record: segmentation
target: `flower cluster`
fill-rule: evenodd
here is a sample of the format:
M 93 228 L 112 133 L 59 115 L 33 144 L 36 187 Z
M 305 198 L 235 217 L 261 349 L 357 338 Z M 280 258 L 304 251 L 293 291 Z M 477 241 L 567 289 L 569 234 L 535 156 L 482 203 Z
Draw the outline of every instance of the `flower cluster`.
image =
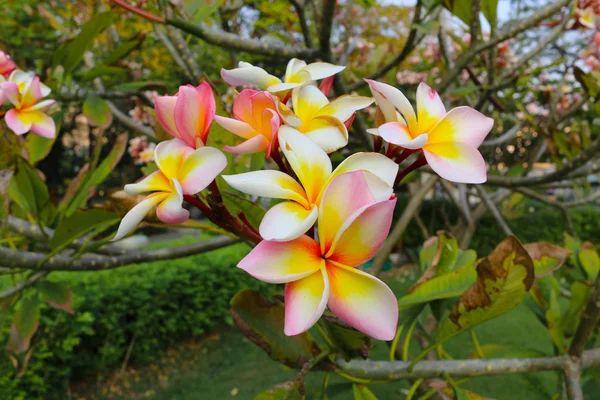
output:
M 54 100 L 39 101 L 49 95 L 51 91 L 47 86 L 40 82 L 40 78 L 33 73 L 19 70 L 9 56 L 0 51 L 0 107 L 9 102 L 12 107 L 3 115 L 7 125 L 16 135 L 22 135 L 30 131 L 45 138 L 54 138 L 56 134 L 55 121 L 44 112 L 56 104 Z
M 139 136 L 134 138 L 129 141 L 128 154 L 133 158 L 135 165 L 141 165 L 146 164 L 150 162 L 154 162 L 154 152 L 156 147 L 155 143 L 149 142 L 145 136 Z
M 398 316 L 398 304 L 392 291 L 381 281 L 357 268 L 372 258 L 380 249 L 389 232 L 396 201 L 394 186 L 410 171 L 427 164 L 443 178 L 456 182 L 480 183 L 486 180 L 486 165 L 477 149 L 492 128 L 493 120 L 468 107 L 460 107 L 447 111 L 438 94 L 423 82 L 417 89 L 415 110 L 405 95 L 393 86 L 368 80 L 373 97 L 346 95 L 329 100 L 328 96 L 334 76 L 345 68 L 322 62 L 310 64 L 294 59 L 289 62 L 284 79 L 271 75 L 261 68 L 242 62 L 237 69 L 220 71 L 224 80 L 232 86 L 252 86 L 235 93 L 231 117 L 216 116 L 216 101 L 209 83 L 181 86 L 176 94 L 155 97 L 155 110 L 158 122 L 173 138 L 153 147 L 143 138 L 131 139 L 129 151 L 134 159 L 153 158 L 158 169 L 138 182 L 124 186 L 125 192 L 133 195 L 149 193 L 123 217 L 113 241 L 125 237 L 155 208 L 158 219 L 170 225 L 185 222 L 191 213 L 182 206 L 185 202 L 197 207 L 216 224 L 258 244 L 237 266 L 265 282 L 285 283 L 285 334 L 294 335 L 309 330 L 328 308 L 347 324 L 377 339 L 390 341 L 395 335 Z M 246 141 L 221 149 L 236 154 L 262 152 L 278 164 L 279 170 L 268 169 L 221 176 L 230 187 L 249 195 L 282 200 L 267 211 L 257 229 L 244 219 L 243 213 L 232 215 L 223 202 L 219 187 L 213 180 L 226 168 L 228 159 L 220 149 L 206 146 L 213 121 Z M 369 130 L 374 136 L 375 151 L 352 154 L 334 168 L 329 155 L 348 144 L 348 132 L 357 112 L 369 106 L 376 101 L 375 128 Z M 400 165 L 413 154 L 418 154 L 416 160 L 400 172 Z M 197 195 L 209 186 L 210 194 Z M 29 85 L 39 84 L 39 80 L 31 79 Z

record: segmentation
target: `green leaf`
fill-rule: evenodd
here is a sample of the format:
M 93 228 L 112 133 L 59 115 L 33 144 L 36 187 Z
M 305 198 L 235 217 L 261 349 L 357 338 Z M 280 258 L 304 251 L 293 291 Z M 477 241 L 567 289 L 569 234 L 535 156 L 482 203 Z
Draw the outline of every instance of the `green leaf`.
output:
M 574 73 L 575 77 L 580 83 L 586 92 L 592 97 L 597 97 L 600 92 L 600 88 L 599 81 L 592 74 L 586 73 L 579 67 L 575 66 L 574 68 Z
M 570 264 L 578 268 L 580 267 L 579 260 L 578 256 L 581 245 L 581 241 L 577 238 L 572 236 L 565 232 L 563 233 L 564 239 L 564 247 L 572 253 L 568 258 Z
M 79 34 L 70 42 L 65 44 L 55 55 L 53 62 L 53 66 L 62 65 L 67 74 L 71 73 L 81 62 L 86 51 L 91 48 L 96 37 L 113 23 L 113 13 L 110 11 L 97 14 L 86 23 L 83 26 Z
M 118 136 L 110 152 L 104 160 L 92 171 L 85 171 L 77 177 L 76 187 L 70 195 L 66 195 L 58 210 L 64 210 L 66 217 L 72 215 L 78 209 L 86 204 L 87 200 L 97 185 L 103 182 L 106 178 L 114 169 L 124 154 L 127 144 L 127 132 Z
M 54 307 L 65 311 L 69 313 L 73 314 L 72 301 L 72 293 L 70 289 L 63 284 L 46 280 L 45 280 L 36 285 L 41 294 L 43 299 L 49 304 Z
M 399 300 L 399 305 L 401 309 L 408 306 L 421 303 L 426 303 L 435 300 L 460 296 L 466 290 L 476 281 L 477 277 L 475 266 L 471 263 L 464 266 L 455 271 L 438 276 L 424 282 L 416 287 L 408 294 Z M 473 262 L 476 260 L 473 257 Z
M 163 91 L 166 89 L 166 85 L 164 82 L 156 81 L 134 81 L 132 82 L 124 83 L 113 86 L 112 87 L 113 90 L 126 92 L 130 91 L 153 90 L 159 90 Z
M 98 126 L 105 126 L 111 123 L 112 117 L 112 113 L 110 107 L 106 101 L 100 97 L 96 95 L 88 95 L 83 104 L 82 110 L 85 115 L 90 119 L 92 123 Z
M 524 245 L 525 250 L 528 252 L 534 263 L 534 268 L 536 279 L 545 276 L 561 267 L 571 253 L 571 251 L 546 242 L 538 242 L 534 243 L 531 243 Z
M 600 258 L 593 245 L 588 240 L 581 245 L 579 253 L 579 261 L 583 269 L 586 273 L 590 282 L 595 282 L 596 279 L 600 270 Z
M 143 42 L 145 38 L 145 35 L 141 35 L 133 39 L 122 42 L 104 58 L 103 63 L 107 65 L 113 64 L 119 61 L 128 55 L 132 51 L 140 46 Z
M 196 23 L 200 23 L 204 21 L 208 18 L 213 14 L 217 12 L 219 8 L 224 2 L 224 0 L 219 0 L 208 2 L 200 2 L 193 0 L 184 0 L 183 6 L 187 14 L 191 16 L 189 21 Z
M 10 339 L 7 345 L 7 350 L 16 353 L 22 353 L 28 350 L 30 346 L 31 339 L 37 330 L 40 316 L 39 303 L 37 295 L 26 298 L 22 300 L 21 305 L 14 317 L 10 332 Z
M 360 384 L 353 384 L 353 389 L 354 399 L 357 400 L 377 400 L 377 398 L 373 393 L 367 386 Z
M 46 186 L 36 169 L 32 167 L 21 158 L 18 162 L 18 170 L 13 176 L 9 184 L 8 193 L 11 199 L 27 212 L 38 218 L 45 205 L 49 200 L 49 194 Z
M 99 77 L 111 76 L 116 75 L 123 74 L 129 72 L 128 68 L 112 66 L 104 65 L 100 64 L 90 69 L 83 74 L 81 78 L 81 82 L 87 82 Z
M 70 216 L 61 221 L 50 241 L 50 248 L 54 251 L 60 251 L 79 238 L 88 233 L 102 226 L 109 226 L 118 222 L 121 219 L 113 212 L 102 209 L 92 209 L 88 210 L 77 210 Z
M 497 20 L 497 16 L 498 0 L 482 0 L 481 6 L 481 10 L 484 15 L 489 23 L 491 24 L 495 24 Z
M 438 28 L 439 24 L 437 21 L 430 20 L 420 24 L 416 24 L 415 27 L 417 30 L 425 34 L 430 34 L 434 33 L 437 28 Z
M 283 305 L 266 300 L 257 292 L 247 289 L 238 293 L 231 301 L 231 314 L 236 325 L 245 336 L 263 350 L 272 358 L 289 366 L 298 368 L 311 359 L 316 345 L 311 335 L 307 332 L 294 336 L 286 336 L 283 331 L 285 310 Z
M 571 285 L 570 289 L 571 295 L 568 308 L 563 317 L 562 324 L 565 336 L 570 337 L 574 334 L 589 299 L 592 293 L 592 286 L 588 282 L 578 281 L 574 281 Z
M 305 398 L 300 391 L 302 387 L 302 379 L 293 379 L 289 381 L 278 385 L 266 390 L 255 397 L 254 396 L 254 400 L 301 400 Z
M 465 23 L 469 27 L 471 20 L 471 16 L 472 0 L 443 0 L 444 6 Z M 490 24 L 494 24 L 497 18 L 497 8 L 498 0 L 481 0 L 481 10 Z
M 560 306 L 556 292 L 552 291 L 550 295 L 550 299 L 549 306 L 546 312 L 546 318 L 549 331 L 553 341 L 560 354 L 564 353 L 565 349 L 564 339 L 564 335 L 562 323 L 562 318 Z
M 357 356 L 361 350 L 368 348 L 370 343 L 370 338 L 366 335 L 358 331 L 352 329 L 348 329 L 330 321 L 324 320 L 328 335 L 329 335 L 336 346 L 349 357 Z
M 499 358 L 527 358 L 544 357 L 548 355 L 539 351 L 525 348 L 518 346 L 506 345 L 492 344 L 480 346 L 481 351 L 486 359 Z M 477 358 L 478 356 L 476 352 L 471 355 L 471 358 Z
M 25 147 L 27 151 L 29 163 L 32 165 L 36 164 L 47 156 L 51 150 L 57 138 L 51 139 L 45 138 L 38 135 L 27 135 L 25 142 Z
M 448 340 L 463 331 L 486 321 L 502 315 L 521 303 L 532 285 L 534 280 L 533 262 L 528 254 L 521 244 L 514 236 L 510 236 L 498 245 L 494 251 L 477 265 L 477 281 L 459 299 L 446 319 L 441 322 L 436 334 L 436 345 Z
M 241 213 L 243 213 L 251 224 L 256 228 L 258 228 L 266 212 L 266 210 L 260 206 L 245 198 L 226 192 L 222 192 L 223 202 L 228 210 L 232 215 L 237 216 Z

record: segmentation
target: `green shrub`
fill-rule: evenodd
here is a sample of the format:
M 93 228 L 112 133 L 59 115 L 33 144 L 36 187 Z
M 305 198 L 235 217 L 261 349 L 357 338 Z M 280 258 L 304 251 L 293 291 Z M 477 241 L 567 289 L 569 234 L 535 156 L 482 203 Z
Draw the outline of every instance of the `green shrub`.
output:
M 64 399 L 70 381 L 120 366 L 131 342 L 135 338 L 130 360 L 134 363 L 149 363 L 166 347 L 183 339 L 200 335 L 215 328 L 220 323 L 229 322 L 229 300 L 242 288 L 262 289 L 263 284 L 234 266 L 249 251 L 246 245 L 241 244 L 202 255 L 176 260 L 142 264 L 122 269 L 91 273 L 56 273 L 51 279 L 70 283 L 74 293 L 75 316 L 47 307 L 43 308 L 39 331 L 35 338 L 35 348 L 24 377 L 15 379 L 13 368 L 7 356 L 0 361 L 0 399 Z M 5 325 L 3 333 L 5 343 L 8 329 Z

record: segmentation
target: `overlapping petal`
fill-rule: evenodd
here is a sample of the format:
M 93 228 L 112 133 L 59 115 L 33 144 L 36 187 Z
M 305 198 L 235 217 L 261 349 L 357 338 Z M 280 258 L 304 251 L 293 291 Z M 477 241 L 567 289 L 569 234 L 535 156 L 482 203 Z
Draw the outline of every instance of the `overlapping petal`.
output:
M 294 240 L 285 242 L 280 242 L 263 240 L 255 247 L 251 251 L 246 257 L 239 262 L 238 267 L 244 270 L 256 278 L 269 283 L 286 283 L 295 281 L 308 276 L 317 271 L 323 266 L 324 262 L 320 255 L 319 246 L 313 239 L 305 235 Z
M 404 94 L 400 90 L 390 85 L 372 80 L 364 79 L 369 85 L 374 96 L 378 104 L 384 113 L 387 122 L 393 122 L 397 121 L 396 113 L 395 109 L 398 109 L 406 121 L 411 132 L 416 132 L 418 127 L 416 114 L 411 104 Z M 391 109 L 390 104 L 394 106 L 394 110 Z
M 308 208 L 309 204 L 304 190 L 298 182 L 290 176 L 282 172 L 273 170 L 262 170 L 233 175 L 223 175 L 224 180 L 232 187 L 244 193 L 256 196 L 291 200 L 295 201 Z
M 318 272 L 314 272 L 308 276 L 293 282 L 287 283 L 285 290 L 285 312 L 284 333 L 289 336 L 297 335 L 307 330 L 315 324 L 322 315 L 327 305 L 329 298 L 330 286 L 327 273 L 323 265 Z
M 319 207 L 319 240 L 322 254 L 326 254 L 343 224 L 347 220 L 356 212 L 365 206 L 374 203 L 375 199 L 373 195 L 370 191 L 366 180 L 362 171 L 355 171 L 342 174 L 335 178 L 331 182 L 326 188 Z
M 180 134 L 181 139 L 192 146 L 197 146 L 196 141 L 198 136 L 204 145 L 213 119 L 216 112 L 216 104 L 212 90 L 207 82 L 204 82 L 196 88 L 190 85 L 180 87 L 178 94 L 178 98 L 174 110 L 174 116 L 175 124 Z
M 317 220 L 318 212 L 317 206 L 315 205 L 308 209 L 298 203 L 290 201 L 286 201 L 276 205 L 269 209 L 263 218 L 260 225 L 259 230 L 261 237 L 265 240 L 287 241 L 292 240 L 297 238 L 309 230 L 314 225 Z
M 212 90 L 208 82 L 204 82 L 196 87 L 190 85 L 184 86 L 180 86 L 178 93 L 174 96 L 161 96 L 156 99 L 155 104 L 155 109 L 158 120 L 162 127 L 175 138 L 183 141 L 193 148 L 203 147 L 206 143 L 208 134 L 214 117 L 216 112 L 216 104 Z
M 179 169 L 185 158 L 195 150 L 184 142 L 178 139 L 171 139 L 173 140 L 164 141 L 158 144 L 155 149 L 155 161 L 159 169 L 168 179 L 177 178 Z
M 132 195 L 148 192 L 154 192 L 156 191 L 167 192 L 171 190 L 171 181 L 160 171 L 154 171 L 149 175 L 138 182 L 133 184 L 128 184 L 124 186 L 124 191 Z
M 188 154 L 181 164 L 177 172 L 177 179 L 181 184 L 183 194 L 196 194 L 204 189 L 224 170 L 227 165 L 227 160 L 224 154 L 217 149 L 210 147 L 202 147 Z
M 178 224 L 186 221 L 189 217 L 189 211 L 182 207 L 183 201 L 183 194 L 181 186 L 177 180 L 173 178 L 171 182 L 173 189 L 169 195 L 158 205 L 156 212 L 158 218 L 162 221 L 168 224 Z
M 425 133 L 417 136 L 413 138 L 407 126 L 400 122 L 389 122 L 380 126 L 377 131 L 380 136 L 388 142 L 408 149 L 415 150 L 422 148 L 428 141 L 429 135 Z
M 279 131 L 279 142 L 287 160 L 300 181 L 305 191 L 307 200 L 312 204 L 314 204 L 320 192 L 332 171 L 331 161 L 325 152 L 319 146 L 296 130 L 286 126 L 282 126 Z
M 327 268 L 330 290 L 328 304 L 329 309 L 344 321 L 356 329 L 378 340 L 392 340 L 395 335 L 398 318 L 398 306 L 396 298 L 390 288 L 377 278 L 357 269 L 350 268 L 343 265 L 327 262 Z
M 0 75 L 4 75 L 5 76 L 12 72 L 16 67 L 16 65 L 7 54 L 1 51 L 0 52 Z
M 360 265 L 371 259 L 377 252 L 383 244 L 389 232 L 393 215 L 393 211 L 396 203 L 396 199 L 377 202 L 364 206 L 347 219 L 346 219 L 334 238 L 330 247 L 325 249 L 326 251 L 325 255 L 328 259 L 351 267 L 355 267 Z M 326 213 L 323 218 L 328 218 Z M 323 200 L 327 203 L 327 198 Z
M 140 223 L 149 212 L 170 195 L 168 193 L 158 192 L 159 193 L 154 193 L 148 196 L 142 201 L 133 207 L 122 219 L 115 236 L 111 241 L 115 241 L 121 239 L 134 230 L 136 226 Z

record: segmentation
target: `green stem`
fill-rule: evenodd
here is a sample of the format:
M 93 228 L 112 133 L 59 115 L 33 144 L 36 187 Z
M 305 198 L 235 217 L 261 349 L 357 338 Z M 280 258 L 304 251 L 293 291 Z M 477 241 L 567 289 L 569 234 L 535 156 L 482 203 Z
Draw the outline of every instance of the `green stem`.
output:
M 395 361 L 395 354 L 398 342 L 404 327 L 404 325 L 400 325 L 397 329 L 396 334 L 391 344 L 389 356 L 389 360 L 391 361 Z
M 418 319 L 416 317 L 415 319 L 411 324 L 407 333 L 404 343 L 403 347 L 402 360 L 404 361 L 408 361 L 408 355 L 409 347 L 412 335 Z
M 412 400 L 412 399 L 416 392 L 419 386 L 423 381 L 423 378 L 420 378 L 416 380 L 411 387 L 407 396 L 406 395 L 406 400 Z
M 478 357 L 482 359 L 485 359 L 485 356 L 483 352 L 477 337 L 474 330 L 472 329 L 471 328 L 470 332 L 474 347 Z

